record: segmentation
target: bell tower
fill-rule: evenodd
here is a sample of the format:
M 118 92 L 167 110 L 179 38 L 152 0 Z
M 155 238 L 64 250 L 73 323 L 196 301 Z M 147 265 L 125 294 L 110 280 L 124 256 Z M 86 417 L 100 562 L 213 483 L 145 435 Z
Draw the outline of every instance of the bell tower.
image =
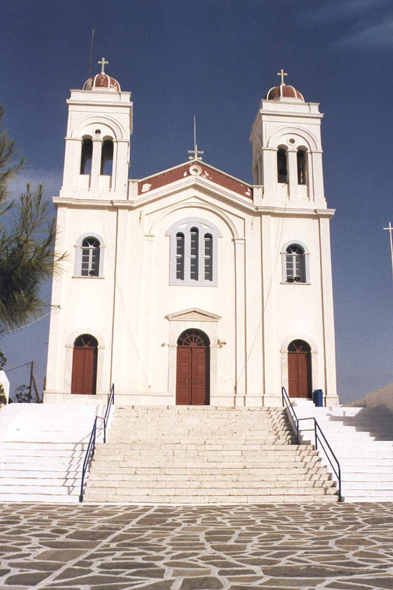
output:
M 130 92 L 121 91 L 119 82 L 105 72 L 106 61 L 103 57 L 99 62 L 102 71 L 88 79 L 81 90 L 71 90 L 71 97 L 67 100 L 68 108 L 68 116 L 67 133 L 65 141 L 65 158 L 63 182 L 59 197 L 87 199 L 127 199 L 128 172 L 130 161 L 130 137 L 132 133 L 132 122 L 133 106 Z
M 315 103 L 307 103 L 301 93 L 292 86 L 286 85 L 284 81 L 287 75 L 282 69 L 280 74 L 280 84 L 270 89 L 265 98 L 261 102 L 259 110 L 253 126 L 250 138 L 253 153 L 252 168 L 255 185 L 263 185 L 261 204 L 284 206 L 290 203 L 291 207 L 306 207 L 308 202 L 315 202 L 319 207 L 326 207 L 323 179 L 321 133 L 321 120 L 323 116 L 319 111 L 319 105 Z

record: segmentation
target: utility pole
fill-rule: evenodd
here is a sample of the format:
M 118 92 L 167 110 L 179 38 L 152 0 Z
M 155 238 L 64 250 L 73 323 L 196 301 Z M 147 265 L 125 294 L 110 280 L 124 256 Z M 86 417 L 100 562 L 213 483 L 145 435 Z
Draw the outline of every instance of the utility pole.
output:
M 30 400 L 31 402 L 32 395 L 32 391 L 34 375 L 34 360 L 32 360 L 31 363 L 30 379 L 29 390 L 29 394 Z
M 389 231 L 390 244 L 391 256 L 392 278 L 393 280 L 393 236 L 392 238 L 393 227 L 391 223 L 392 222 L 389 222 L 389 226 L 387 228 L 383 228 L 384 230 Z
M 34 373 L 34 367 L 35 361 L 31 361 L 30 381 L 29 390 L 30 403 L 31 403 L 32 397 L 32 387 L 34 386 L 35 393 L 36 397 L 36 403 L 42 403 L 42 401 L 39 394 Z

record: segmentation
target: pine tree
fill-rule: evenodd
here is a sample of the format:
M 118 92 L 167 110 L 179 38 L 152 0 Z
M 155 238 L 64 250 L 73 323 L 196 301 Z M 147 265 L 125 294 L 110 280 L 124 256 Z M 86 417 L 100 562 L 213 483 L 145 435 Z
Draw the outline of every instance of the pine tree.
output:
M 50 218 L 48 211 L 49 202 L 43 198 L 43 184 L 34 191 L 28 183 L 25 192 L 15 201 L 9 201 L 8 184 L 24 164 L 24 160 L 18 156 L 14 142 L 3 129 L 0 133 L 0 334 L 22 327 L 28 320 L 39 315 L 44 310 L 44 303 L 40 296 L 40 287 L 42 283 L 59 270 L 59 263 L 66 257 L 53 255 L 56 236 L 56 223 L 54 218 Z M 0 106 L 0 131 L 4 110 Z

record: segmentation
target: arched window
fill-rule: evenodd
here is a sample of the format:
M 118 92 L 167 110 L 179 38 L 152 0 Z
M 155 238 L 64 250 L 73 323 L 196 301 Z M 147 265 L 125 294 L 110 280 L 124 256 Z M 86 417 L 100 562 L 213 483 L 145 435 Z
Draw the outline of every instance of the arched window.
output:
M 180 232 L 176 234 L 176 279 L 180 280 L 184 280 L 184 267 L 185 265 L 184 254 L 185 238 L 183 233 Z
M 178 285 L 217 286 L 218 272 L 217 266 L 218 260 L 217 238 L 222 237 L 218 229 L 211 222 L 198 218 L 187 218 L 173 225 L 166 233 L 171 239 L 170 285 Z
M 303 149 L 299 149 L 297 152 L 297 166 L 298 184 L 302 185 L 306 185 L 307 183 L 307 152 Z
M 213 281 L 213 238 L 210 233 L 205 235 L 204 240 L 204 277 L 206 281 Z
M 104 175 L 112 176 L 113 162 L 113 156 L 114 150 L 113 143 L 112 139 L 105 139 L 102 144 L 101 161 L 101 170 L 99 174 Z
M 277 173 L 278 183 L 288 183 L 288 173 L 287 156 L 287 152 L 285 148 L 278 148 L 277 153 Z
M 93 237 L 89 237 L 84 239 L 82 245 L 82 257 L 81 276 L 99 276 L 100 241 Z
M 90 277 L 103 277 L 103 259 L 105 247 L 101 238 L 97 234 L 91 233 L 80 236 L 75 246 L 76 250 L 75 263 L 75 276 Z
M 82 140 L 81 161 L 80 174 L 85 175 L 90 175 L 91 173 L 93 146 L 92 139 L 87 137 Z
M 302 247 L 293 243 L 292 245 L 288 246 L 286 250 L 286 282 L 306 282 L 305 264 L 305 260 L 304 251 Z
M 198 281 L 199 275 L 199 233 L 198 228 L 192 227 L 190 233 L 190 276 L 191 280 Z

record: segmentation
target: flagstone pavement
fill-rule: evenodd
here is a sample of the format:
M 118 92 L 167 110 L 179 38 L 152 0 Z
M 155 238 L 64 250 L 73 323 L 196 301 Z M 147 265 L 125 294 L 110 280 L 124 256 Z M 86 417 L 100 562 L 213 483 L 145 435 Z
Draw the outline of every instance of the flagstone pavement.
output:
M 337 504 L 326 505 L 311 504 L 303 505 L 151 506 L 129 505 L 77 505 L 5 504 L 0 509 L 0 589 L 19 590 L 42 588 L 55 590 L 243 590 L 255 588 L 287 590 L 308 589 L 393 589 L 393 503 L 367 504 Z

